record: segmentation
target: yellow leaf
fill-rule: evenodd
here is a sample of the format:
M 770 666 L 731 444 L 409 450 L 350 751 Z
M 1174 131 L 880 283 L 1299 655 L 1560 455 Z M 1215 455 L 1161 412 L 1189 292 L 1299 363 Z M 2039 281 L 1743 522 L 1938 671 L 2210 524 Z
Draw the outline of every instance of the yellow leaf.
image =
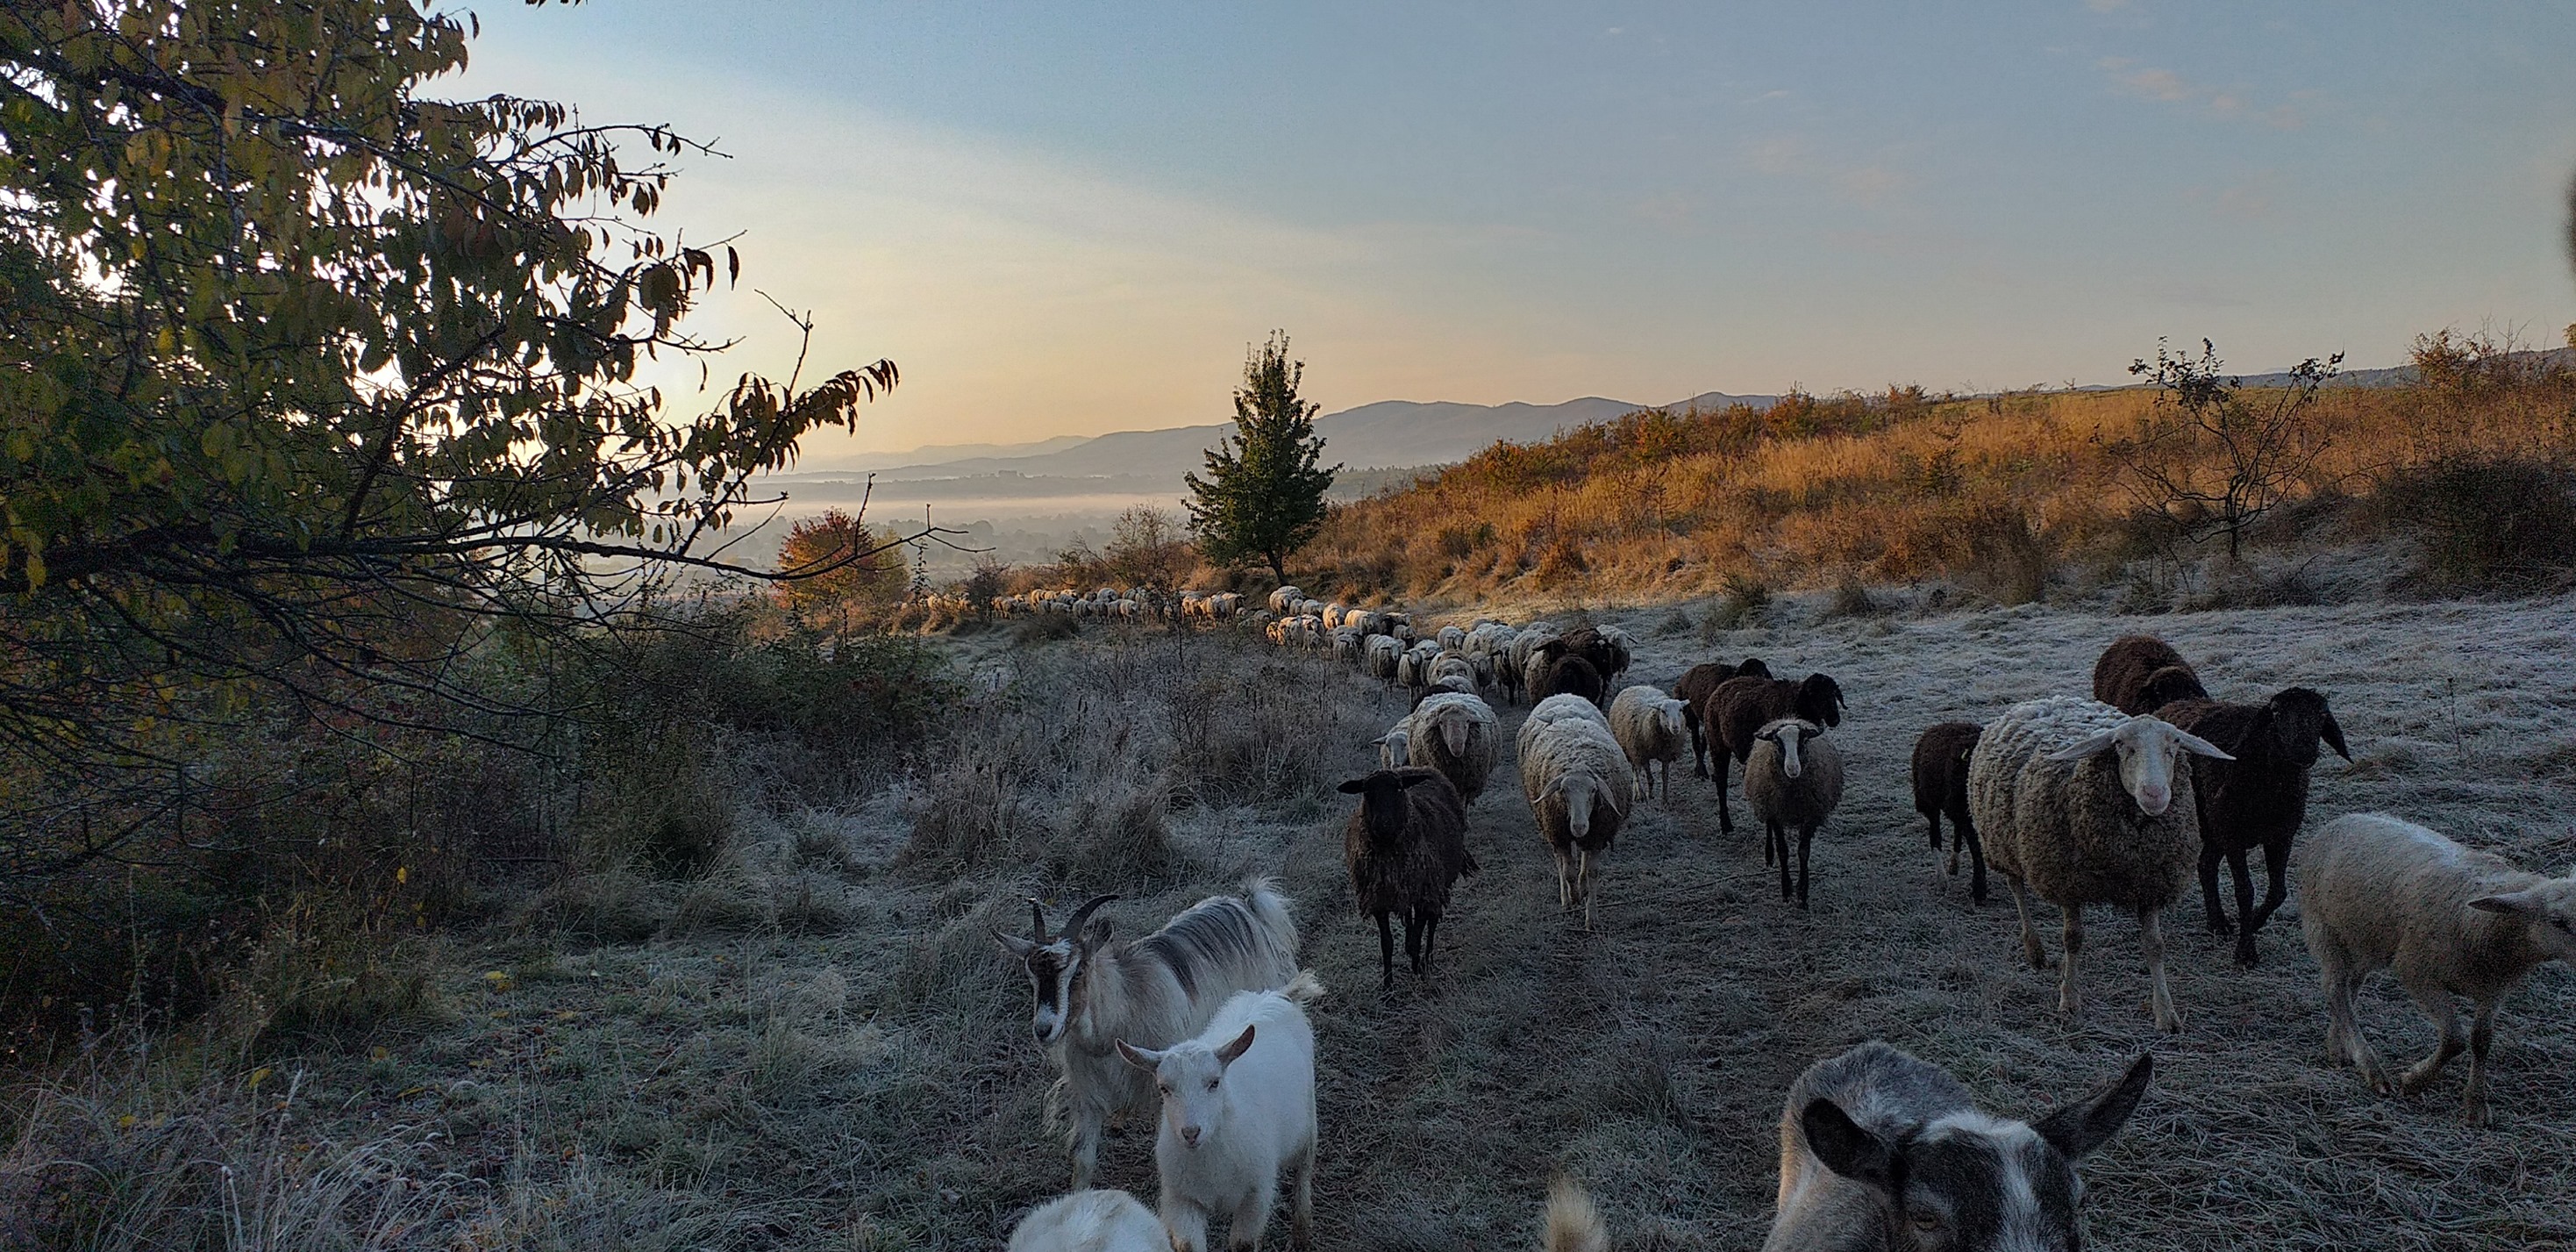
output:
M 407 883 L 408 871 L 407 866 L 398 866 L 395 876 L 395 879 L 398 884 Z
M 136 1125 L 138 1120 L 134 1114 L 127 1114 L 120 1117 L 117 1122 L 118 1129 L 130 1129 Z
M 271 1067 L 258 1067 L 249 1077 L 248 1084 L 249 1089 L 255 1091 L 273 1071 Z
M 389 1049 L 381 1045 L 371 1048 L 370 1058 L 375 1061 L 384 1061 L 390 1058 Z

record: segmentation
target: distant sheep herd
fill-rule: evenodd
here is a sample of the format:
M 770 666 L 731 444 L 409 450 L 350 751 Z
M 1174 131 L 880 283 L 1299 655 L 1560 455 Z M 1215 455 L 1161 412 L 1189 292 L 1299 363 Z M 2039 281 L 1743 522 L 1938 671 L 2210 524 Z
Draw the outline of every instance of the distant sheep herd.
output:
M 2196 867 L 2210 930 L 2235 936 L 2235 960 L 2255 964 L 2255 936 L 2296 883 L 2305 938 L 2323 973 L 2329 1057 L 2381 1093 L 2420 1091 L 2464 1048 L 2470 1053 L 2465 1118 L 2486 1124 L 2486 1066 L 2497 1003 L 2543 961 L 2576 961 L 2576 875 L 2548 879 L 2383 813 L 2341 816 L 2294 847 L 2320 747 L 2351 757 L 2325 696 L 2300 686 L 2248 704 L 2213 700 L 2185 658 L 2160 640 L 2135 635 L 2113 642 L 2097 663 L 2090 697 L 2059 694 L 1923 731 L 1912 756 L 1912 793 L 1951 875 L 1967 850 L 1980 903 L 1991 866 L 2016 902 L 2024 958 L 2037 970 L 2052 963 L 2032 918 L 2033 895 L 2060 909 L 2059 1010 L 2079 1013 L 2084 907 L 2106 904 L 2137 916 L 2156 1026 L 2174 1032 L 2183 1021 L 2165 978 L 2161 915 L 2186 896 Z M 1843 796 L 1842 689 L 1828 674 L 1776 679 L 1760 659 L 1694 666 L 1671 689 L 1621 684 L 1635 645 L 1620 629 L 1482 620 L 1418 636 L 1407 614 L 1323 603 L 1282 586 L 1253 613 L 1231 594 L 1177 598 L 1183 617 L 1255 620 L 1274 644 L 1318 650 L 1410 695 L 1415 707 L 1374 743 L 1380 768 L 1339 787 L 1359 801 L 1344 834 L 1347 869 L 1360 914 L 1378 925 L 1383 988 L 1394 985 L 1396 921 L 1412 975 L 1430 977 L 1436 936 L 1458 878 L 1476 874 L 1467 813 L 1500 763 L 1501 723 L 1487 697 L 1532 705 L 1513 743 L 1523 798 L 1558 868 L 1560 910 L 1592 929 L 1602 864 L 1624 822 L 1686 750 L 1718 788 L 1720 830 L 1733 829 L 1726 793 L 1732 760 L 1786 900 L 1806 907 L 1813 840 Z M 1009 1242 L 1014 1252 L 1200 1252 L 1212 1214 L 1229 1220 L 1229 1247 L 1255 1247 L 1289 1174 L 1294 1243 L 1308 1243 L 1315 1138 L 1314 1039 L 1306 1015 L 1323 988 L 1295 963 L 1299 930 L 1277 885 L 1261 879 L 1193 906 L 1150 935 L 1117 941 L 1096 896 L 1052 935 L 1035 900 L 1030 936 L 996 935 L 1025 968 L 1035 992 L 1034 1033 L 1062 1075 L 1049 1106 L 1070 1111 L 1074 1193 L 1031 1212 Z M 2116 1134 L 2142 1098 L 2154 1066 L 2147 1055 L 2034 1125 L 1987 1114 L 1939 1067 L 1875 1041 L 1814 1064 L 1791 1085 L 1783 1112 L 1778 1210 L 1765 1252 L 2080 1247 L 2076 1162 Z M 2355 1021 L 2352 995 L 2364 975 L 2388 968 L 2441 1032 L 2435 1052 L 2393 1077 Z M 1090 1190 L 1103 1120 L 1143 1101 L 1150 1082 L 1162 1111 L 1154 1152 L 1162 1188 L 1159 1215 L 1123 1192 Z M 1580 1189 L 1561 1181 L 1549 1197 L 1546 1248 L 1603 1252 L 1603 1221 Z M 1128 616 L 1108 589 L 1011 598 L 1026 611 Z M 2246 858 L 2260 847 L 2270 879 L 2256 903 Z M 2236 909 L 2221 906 L 2220 863 L 2231 868 Z M 2464 1036 L 2453 997 L 2473 1003 Z

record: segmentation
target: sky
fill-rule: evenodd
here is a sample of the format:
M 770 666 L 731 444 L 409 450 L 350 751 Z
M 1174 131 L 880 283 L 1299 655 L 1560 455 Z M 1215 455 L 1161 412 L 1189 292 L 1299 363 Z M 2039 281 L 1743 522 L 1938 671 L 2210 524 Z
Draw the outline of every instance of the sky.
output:
M 895 359 L 904 382 L 849 435 L 808 442 L 809 468 L 865 452 L 1221 422 L 1249 346 L 1284 328 L 1326 411 L 1387 399 L 1551 403 L 1590 394 L 1655 404 L 1706 392 L 1873 390 L 1893 382 L 1964 391 L 2116 381 L 2162 337 L 2214 340 L 2231 366 L 2252 373 L 2343 350 L 2353 366 L 2399 364 L 2418 332 L 2487 326 L 2553 345 L 2576 315 L 2565 220 L 2576 133 L 2576 13 L 2555 0 L 2464 5 L 2086 0 L 1977 3 L 885 4 L 838 0 L 595 0 L 573 7 L 483 3 L 471 69 L 444 94 L 508 93 L 567 101 L 588 121 L 665 122 L 727 154 L 686 159 L 655 221 L 697 242 L 740 234 L 744 288 L 712 299 L 690 325 L 742 341 L 715 373 L 786 370 L 798 336 L 752 289 L 814 316 L 817 365 Z

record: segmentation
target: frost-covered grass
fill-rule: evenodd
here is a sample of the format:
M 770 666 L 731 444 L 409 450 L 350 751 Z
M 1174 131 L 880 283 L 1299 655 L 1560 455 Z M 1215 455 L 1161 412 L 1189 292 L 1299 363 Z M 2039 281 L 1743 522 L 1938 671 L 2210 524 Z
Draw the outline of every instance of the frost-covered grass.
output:
M 1761 655 L 1782 675 L 1830 671 L 1848 694 L 1846 801 L 1818 838 L 1811 912 L 1782 906 L 1749 825 L 1720 840 L 1708 784 L 1685 776 L 1633 820 L 1602 868 L 1598 935 L 1559 920 L 1551 865 L 1514 787 L 1497 786 L 1469 814 L 1481 875 L 1459 889 L 1431 980 L 1376 993 L 1374 933 L 1351 912 L 1331 783 L 1374 763 L 1369 741 L 1404 701 L 1326 662 L 1237 641 L 1112 634 L 1026 649 L 979 641 L 977 703 L 960 728 L 1009 745 L 947 754 L 846 809 L 757 813 L 711 873 L 686 885 L 620 880 L 566 886 L 516 929 L 453 946 L 438 989 L 446 1020 L 150 1074 L 111 1058 L 10 1096 L 0 1167 L 0 1241 L 50 1168 L 122 1169 L 132 1185 L 103 1192 L 172 1234 L 86 1246 L 464 1247 L 995 1248 L 1017 1215 L 1065 1186 L 1064 1154 L 1039 1123 L 1048 1074 L 1027 1033 L 1028 989 L 988 933 L 1026 925 L 1025 894 L 1065 907 L 1096 890 L 1123 894 L 1106 912 L 1130 935 L 1251 871 L 1279 873 L 1300 906 L 1308 959 L 1332 991 L 1316 1010 L 1321 1071 L 1320 1247 L 1480 1249 L 1531 1247 L 1549 1174 L 1563 1168 L 1590 1187 L 1624 1248 L 1754 1248 L 1770 1218 L 1781 1094 L 1804 1064 L 1874 1035 L 1947 1065 L 1998 1111 L 2025 1115 L 2080 1092 L 2143 1048 L 2160 1058 L 2155 1087 L 2130 1128 L 2087 1169 L 2093 1235 L 2103 1247 L 2534 1249 L 2576 1240 L 2576 978 L 2551 966 L 2505 1008 L 2494 1060 L 2495 1129 L 2458 1124 L 2459 1072 L 2414 1101 L 2382 1099 L 2323 1063 L 2323 1006 L 2291 905 L 2261 937 L 2262 966 L 2239 972 L 2188 902 L 2166 927 L 2183 1033 L 2153 1031 L 2131 922 L 2096 912 L 2085 1021 L 2055 1013 L 2053 976 L 2021 967 L 2006 893 L 1977 909 L 1928 849 L 1905 782 L 1908 749 L 1922 726 L 2085 685 L 2100 645 L 2133 629 L 2174 641 L 2223 698 L 2303 684 L 2328 692 L 2358 760 L 2319 765 L 2312 818 L 2381 807 L 2553 872 L 2576 860 L 2576 600 L 2266 609 L 2138 618 L 2039 606 L 1927 615 L 1896 594 L 1878 616 L 1823 619 L 1823 596 L 1775 601 L 1757 627 L 1701 637 L 1702 605 L 1607 613 L 1643 640 L 1633 679 L 1667 683 L 1695 660 Z M 2384 979 L 2371 982 L 2364 1021 L 2395 1054 L 2429 1048 L 2429 1029 Z M 1104 1183 L 1152 1194 L 1149 1120 L 1104 1145 Z M 1010 815 L 1006 838 L 991 821 L 939 809 L 977 801 Z M 267 1214 L 279 1239 L 240 1238 L 242 1213 Z M 1122 823 L 1160 825 L 1149 846 L 1121 839 Z

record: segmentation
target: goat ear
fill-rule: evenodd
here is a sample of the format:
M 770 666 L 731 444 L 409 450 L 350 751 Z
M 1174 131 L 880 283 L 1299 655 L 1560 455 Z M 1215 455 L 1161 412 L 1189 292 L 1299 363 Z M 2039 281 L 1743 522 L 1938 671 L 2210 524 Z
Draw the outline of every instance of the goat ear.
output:
M 2113 745 L 2116 729 L 2105 729 L 2094 733 L 2066 747 L 2047 754 L 2043 759 L 2053 762 L 2064 762 L 2080 760 L 2107 750 Z
M 996 930 L 993 935 L 999 945 L 1014 958 L 1025 960 L 1038 945 L 1029 939 Z
M 2140 1053 L 2124 1074 L 2080 1102 L 2052 1114 L 2033 1127 L 2037 1134 L 2071 1161 L 2085 1156 L 2113 1137 L 2131 1116 L 2151 1081 L 2154 1066 L 2152 1053 Z
M 1368 788 L 1368 780 L 1363 778 L 1344 781 L 1336 789 L 1342 794 L 1363 794 Z
M 1139 1069 L 1151 1072 L 1158 1070 L 1161 1053 L 1153 1050 L 1136 1048 L 1122 1039 L 1114 1042 L 1118 1053 L 1127 1063 Z
M 2185 751 L 2198 755 L 2224 761 L 2236 760 L 2232 755 L 2207 740 L 2177 728 L 2172 732 L 2176 741 Z
M 2528 918 L 2537 917 L 2545 911 L 2543 903 L 2528 890 L 2475 898 L 2468 902 L 2469 907 L 2493 913 L 2516 915 Z
M 1886 1190 L 1891 1186 L 1895 1161 L 1890 1147 L 1883 1138 L 1854 1121 L 1845 1110 L 1828 1098 L 1819 1098 L 1810 1101 L 1801 1114 L 1801 1128 L 1809 1150 L 1833 1173 Z
M 1256 1024 L 1247 1024 L 1241 1033 L 1233 1040 L 1217 1049 L 1214 1054 L 1221 1065 L 1230 1065 L 1247 1051 L 1254 1041 L 1256 1033 Z
M 2325 743 L 2344 759 L 2350 762 L 2352 758 L 2342 729 L 2329 711 L 2323 716 L 2320 728 L 2321 737 Z

